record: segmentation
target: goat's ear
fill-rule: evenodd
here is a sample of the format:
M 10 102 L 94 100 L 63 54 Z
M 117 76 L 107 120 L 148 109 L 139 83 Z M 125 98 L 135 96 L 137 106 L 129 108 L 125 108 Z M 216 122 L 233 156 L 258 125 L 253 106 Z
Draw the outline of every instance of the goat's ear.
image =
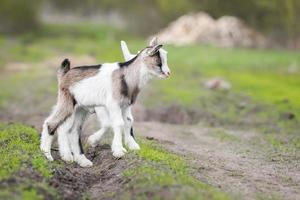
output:
M 153 37 L 149 43 L 149 46 L 153 47 L 157 45 L 158 45 L 158 41 L 157 37 Z
M 159 50 L 163 45 L 159 44 L 161 45 L 156 45 L 152 47 L 151 47 L 147 50 L 147 54 L 150 56 L 152 56 L 158 52 Z
M 124 59 L 126 60 L 124 61 L 127 61 L 133 58 L 135 55 L 131 54 L 129 50 L 125 41 L 121 41 L 121 47 Z

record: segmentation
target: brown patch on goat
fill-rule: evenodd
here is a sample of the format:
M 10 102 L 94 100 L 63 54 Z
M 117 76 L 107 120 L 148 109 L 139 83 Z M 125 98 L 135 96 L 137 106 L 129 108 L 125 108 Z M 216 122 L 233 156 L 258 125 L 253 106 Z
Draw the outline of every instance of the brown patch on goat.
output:
M 98 65 L 94 66 L 88 66 L 76 67 L 71 69 L 62 77 L 60 87 L 61 89 L 66 88 L 64 89 L 69 89 L 69 87 L 75 83 L 87 78 L 94 76 L 99 72 L 99 67 L 100 69 L 101 65 Z
M 121 68 L 121 69 L 116 70 L 112 73 L 113 89 L 113 94 L 114 98 L 120 100 L 120 103 L 123 104 L 131 105 L 131 104 L 135 103 L 137 96 L 140 90 L 139 89 L 137 85 L 138 84 L 130 84 L 130 82 L 126 80 L 126 74 L 130 74 L 129 69 L 125 69 L 127 70 Z M 133 87 L 130 85 L 134 85 Z M 138 81 L 137 79 L 136 82 Z
M 53 114 L 51 118 L 47 123 L 49 134 L 53 135 L 57 128 L 70 116 L 71 116 L 74 111 L 74 107 L 76 103 L 76 102 L 69 90 L 70 86 L 77 82 L 90 77 L 95 76 L 98 72 L 101 65 L 95 65 L 97 66 L 77 67 L 73 68 L 63 75 L 59 81 L 59 87 L 57 103 L 56 107 Z

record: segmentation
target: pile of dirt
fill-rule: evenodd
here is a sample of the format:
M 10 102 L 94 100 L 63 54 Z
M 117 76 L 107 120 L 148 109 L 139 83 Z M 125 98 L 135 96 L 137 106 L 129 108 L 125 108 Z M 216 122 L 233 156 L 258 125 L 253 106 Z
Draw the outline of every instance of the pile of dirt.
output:
M 84 154 L 93 162 L 94 166 L 90 168 L 83 168 L 75 164 L 66 165 L 62 168 L 58 168 L 54 173 L 54 175 L 50 181 L 50 185 L 57 189 L 61 197 L 66 200 L 70 199 L 79 199 L 84 197 L 88 194 L 88 198 L 97 199 L 107 199 L 112 198 L 111 195 L 116 194 L 120 191 L 125 180 L 123 178 L 122 173 L 128 166 L 125 159 L 116 159 L 112 156 L 111 149 L 109 145 L 100 145 L 94 148 L 91 148 Z M 107 197 L 108 194 L 111 197 Z
M 194 109 L 190 109 L 186 108 L 183 106 L 175 104 L 171 105 L 148 108 L 144 108 L 144 107 L 138 104 L 137 104 L 133 109 L 134 116 L 136 121 L 155 121 L 163 123 L 178 124 L 193 124 L 198 123 L 200 118 L 201 118 L 201 114 L 200 111 Z
M 265 48 L 271 45 L 267 38 L 246 24 L 241 20 L 236 17 L 230 16 L 224 16 L 216 20 L 206 13 L 201 12 L 194 14 L 190 14 L 182 16 L 167 27 L 158 33 L 157 35 L 161 42 L 165 43 L 178 45 L 193 44 L 201 44 L 225 47 L 234 47 L 257 48 Z

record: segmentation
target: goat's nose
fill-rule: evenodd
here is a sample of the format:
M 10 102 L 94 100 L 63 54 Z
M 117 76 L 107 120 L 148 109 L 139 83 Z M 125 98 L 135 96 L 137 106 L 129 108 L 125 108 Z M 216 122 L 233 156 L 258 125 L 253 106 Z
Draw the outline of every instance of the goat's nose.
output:
M 170 71 L 167 71 L 166 74 L 168 77 L 172 74 L 171 73 Z

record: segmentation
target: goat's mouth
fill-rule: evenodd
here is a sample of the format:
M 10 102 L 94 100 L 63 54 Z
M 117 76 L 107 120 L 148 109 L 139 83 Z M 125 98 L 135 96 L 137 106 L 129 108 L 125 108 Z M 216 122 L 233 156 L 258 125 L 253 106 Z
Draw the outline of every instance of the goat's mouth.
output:
M 161 73 L 157 76 L 162 79 L 166 79 L 170 77 L 170 73 L 166 73 L 168 74 L 161 72 L 163 73 Z

